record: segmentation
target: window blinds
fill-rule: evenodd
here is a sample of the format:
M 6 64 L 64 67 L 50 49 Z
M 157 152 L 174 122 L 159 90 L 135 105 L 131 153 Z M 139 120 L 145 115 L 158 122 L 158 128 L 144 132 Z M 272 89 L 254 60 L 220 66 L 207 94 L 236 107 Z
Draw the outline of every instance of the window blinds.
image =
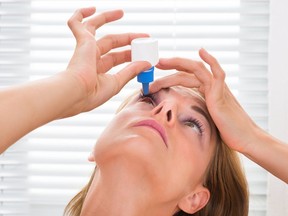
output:
M 110 9 L 122 8 L 126 13 L 123 19 L 103 27 L 97 33 L 97 38 L 109 33 L 134 32 L 146 32 L 159 40 L 160 56 L 165 57 L 177 56 L 198 59 L 197 50 L 202 46 L 216 56 L 227 73 L 227 82 L 241 103 L 254 120 L 264 129 L 268 128 L 267 115 L 268 111 L 267 68 L 267 56 L 269 4 L 269 0 L 226 0 L 218 1 L 196 0 L 148 0 L 144 1 L 132 0 L 119 1 L 101 0 L 89 1 L 65 0 L 0 0 L 0 86 L 3 87 L 49 76 L 65 69 L 74 49 L 75 41 L 66 23 L 68 19 L 77 8 L 88 6 L 96 6 L 99 12 Z M 141 86 L 133 79 L 121 92 L 110 101 L 95 110 L 67 119 L 53 122 L 36 130 L 22 139 L 14 146 L 0 156 L 0 216 L 23 215 L 62 215 L 64 207 L 88 180 L 94 166 L 87 161 L 87 157 L 98 136 L 106 125 L 112 118 L 113 114 L 120 103 L 131 91 Z M 266 209 L 267 184 L 266 173 L 263 169 L 243 157 L 243 162 L 246 171 L 250 189 L 250 215 L 255 216 L 265 215 Z M 156 79 L 173 71 L 155 71 Z M 111 70 L 111 74 L 123 67 L 123 65 Z

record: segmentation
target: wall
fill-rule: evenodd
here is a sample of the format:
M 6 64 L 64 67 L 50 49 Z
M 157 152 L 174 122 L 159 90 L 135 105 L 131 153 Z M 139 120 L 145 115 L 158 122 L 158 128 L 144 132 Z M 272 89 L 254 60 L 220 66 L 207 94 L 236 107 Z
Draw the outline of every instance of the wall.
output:
M 288 0 L 270 0 L 270 27 L 269 50 L 268 72 L 269 86 L 269 130 L 272 135 L 288 143 L 288 71 L 288 27 L 287 23 L 288 19 L 288 15 L 287 11 L 288 5 Z M 271 175 L 269 175 L 268 208 L 267 216 L 281 216 L 288 215 L 288 186 Z

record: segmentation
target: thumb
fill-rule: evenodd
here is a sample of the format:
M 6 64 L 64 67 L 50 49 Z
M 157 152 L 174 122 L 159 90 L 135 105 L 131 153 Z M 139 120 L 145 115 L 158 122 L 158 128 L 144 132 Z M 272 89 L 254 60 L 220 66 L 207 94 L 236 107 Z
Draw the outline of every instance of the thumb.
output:
M 152 67 L 150 63 L 145 61 L 136 61 L 138 62 L 133 62 L 128 65 L 117 73 L 113 75 L 115 76 L 115 78 L 118 83 L 117 87 L 119 87 L 116 89 L 117 93 L 127 84 L 127 83 L 141 72 L 147 70 Z

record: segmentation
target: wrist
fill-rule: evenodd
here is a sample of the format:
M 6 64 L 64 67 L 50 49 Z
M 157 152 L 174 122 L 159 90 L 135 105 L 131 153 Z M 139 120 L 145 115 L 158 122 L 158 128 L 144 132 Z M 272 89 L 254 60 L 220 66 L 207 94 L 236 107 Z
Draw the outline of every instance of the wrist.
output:
M 58 87 L 61 89 L 63 96 L 64 101 L 62 101 L 64 106 L 62 111 L 59 115 L 58 119 L 64 118 L 76 115 L 82 112 L 83 112 L 85 105 L 85 100 L 87 97 L 86 90 L 81 83 L 78 78 L 74 73 L 68 71 L 64 71 L 60 73 L 56 75 L 55 75 L 57 80 L 59 81 Z
M 247 141 L 245 146 L 246 147 L 242 149 L 241 152 L 242 153 L 248 157 L 251 158 L 251 156 L 255 154 L 255 152 L 256 150 L 257 152 L 263 143 L 267 134 L 263 129 L 258 126 L 254 124 L 250 131 L 250 136 L 248 136 Z

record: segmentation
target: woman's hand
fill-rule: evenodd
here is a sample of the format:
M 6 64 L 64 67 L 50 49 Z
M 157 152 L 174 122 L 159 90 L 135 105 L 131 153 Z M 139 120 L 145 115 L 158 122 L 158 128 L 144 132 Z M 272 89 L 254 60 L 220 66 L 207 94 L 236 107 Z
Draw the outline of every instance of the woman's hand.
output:
M 203 62 L 180 58 L 165 59 L 161 59 L 156 67 L 160 69 L 176 69 L 178 72 L 174 74 L 157 80 L 151 85 L 150 90 L 152 92 L 158 91 L 159 89 L 177 85 L 194 88 L 198 88 L 200 92 L 204 95 L 209 112 L 217 127 L 224 142 L 232 148 L 241 152 L 245 152 L 255 136 L 255 130 L 259 129 L 244 110 L 230 91 L 225 82 L 225 73 L 215 58 L 203 49 L 199 51 L 200 58 L 210 66 L 211 72 L 206 68 Z
M 0 153 L 4 151 L 15 142 L 26 134 L 39 127 L 51 121 L 75 115 L 93 109 L 102 104 L 120 91 L 123 86 L 140 72 L 151 67 L 148 62 L 134 62 L 115 74 L 106 74 L 111 68 L 122 63 L 130 61 L 130 50 L 115 52 L 110 52 L 112 49 L 128 45 L 135 38 L 149 36 L 145 34 L 131 34 L 108 35 L 98 40 L 95 40 L 95 30 L 105 24 L 119 19 L 123 16 L 123 12 L 119 10 L 106 12 L 90 18 L 86 21 L 82 22 L 84 18 L 88 17 L 95 13 L 95 8 L 84 8 L 75 12 L 68 23 L 76 39 L 77 43 L 74 54 L 66 70 L 51 77 L 0 90 Z
M 131 51 L 129 50 L 114 52 L 110 52 L 112 49 L 129 45 L 133 39 L 140 37 L 148 37 L 148 34 L 135 34 L 131 33 L 123 34 L 108 35 L 98 40 L 95 40 L 95 31 L 104 24 L 120 19 L 124 15 L 122 10 L 109 11 L 102 13 L 83 21 L 83 19 L 95 14 L 95 8 L 84 8 L 76 11 L 73 16 L 69 19 L 68 24 L 76 39 L 77 43 L 74 54 L 64 74 L 70 76 L 72 75 L 76 79 L 83 94 L 81 103 L 77 107 L 77 109 L 67 115 L 73 115 L 79 112 L 88 111 L 102 104 L 119 92 L 128 81 L 135 77 L 138 73 L 151 67 L 148 62 L 135 62 L 130 64 L 116 74 L 106 74 L 110 69 L 115 66 L 125 62 L 131 61 Z

